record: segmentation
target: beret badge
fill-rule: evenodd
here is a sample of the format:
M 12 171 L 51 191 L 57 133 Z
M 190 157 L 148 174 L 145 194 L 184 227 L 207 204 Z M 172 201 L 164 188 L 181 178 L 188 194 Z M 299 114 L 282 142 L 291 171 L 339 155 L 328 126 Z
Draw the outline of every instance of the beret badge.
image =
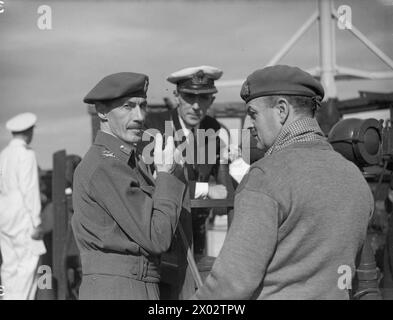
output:
M 243 85 L 241 91 L 241 96 L 245 98 L 247 98 L 250 94 L 250 89 L 248 81 L 246 81 Z
M 148 88 L 149 82 L 148 78 L 146 78 L 144 86 L 144 92 L 146 93 Z

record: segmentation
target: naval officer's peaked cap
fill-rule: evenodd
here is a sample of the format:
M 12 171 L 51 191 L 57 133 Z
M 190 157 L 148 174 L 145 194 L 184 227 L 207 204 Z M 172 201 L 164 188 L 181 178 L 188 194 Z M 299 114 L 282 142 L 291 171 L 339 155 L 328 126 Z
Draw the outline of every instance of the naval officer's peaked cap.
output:
M 83 100 L 86 103 L 93 104 L 98 101 L 109 101 L 115 99 L 126 97 L 139 97 L 146 98 L 146 93 L 148 88 L 149 80 L 148 76 L 143 74 L 130 72 L 120 72 L 122 73 L 117 73 L 106 76 L 87 94 Z
M 191 67 L 179 70 L 171 74 L 167 79 L 168 81 L 177 85 L 177 91 L 182 92 L 196 94 L 212 94 L 218 92 L 214 84 L 214 81 L 219 79 L 223 73 L 220 69 L 210 66 L 199 66 L 197 67 Z
M 291 95 L 311 97 L 318 97 L 323 100 L 324 94 L 324 90 L 320 82 L 316 80 L 308 73 L 297 67 L 293 67 L 285 65 L 276 65 L 257 70 L 247 77 L 246 81 L 243 83 L 240 95 L 245 102 L 248 102 L 258 97 L 277 95 Z
M 26 130 L 32 127 L 36 124 L 37 118 L 35 114 L 28 112 L 26 113 L 22 113 L 17 115 L 10 119 L 6 122 L 6 127 L 9 131 L 14 132 L 21 132 Z

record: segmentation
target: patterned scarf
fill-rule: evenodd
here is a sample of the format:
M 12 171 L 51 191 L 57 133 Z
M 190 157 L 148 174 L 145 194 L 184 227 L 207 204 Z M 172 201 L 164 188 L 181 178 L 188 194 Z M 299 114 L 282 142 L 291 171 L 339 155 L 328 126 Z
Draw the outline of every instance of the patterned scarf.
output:
M 277 152 L 295 143 L 303 142 L 318 141 L 326 141 L 323 133 L 320 128 L 318 123 L 315 118 L 303 118 L 295 121 L 282 130 L 275 141 L 273 145 L 266 151 L 265 155 L 269 155 L 273 153 Z

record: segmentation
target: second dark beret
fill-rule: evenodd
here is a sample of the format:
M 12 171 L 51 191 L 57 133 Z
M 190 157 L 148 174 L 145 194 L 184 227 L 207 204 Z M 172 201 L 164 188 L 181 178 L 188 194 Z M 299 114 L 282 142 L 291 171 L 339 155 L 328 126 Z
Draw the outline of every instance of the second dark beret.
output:
M 319 96 L 322 100 L 324 96 L 324 90 L 320 82 L 316 80 L 308 73 L 297 67 L 293 67 L 285 65 L 276 65 L 257 70 L 247 77 L 246 81 L 243 83 L 240 95 L 243 100 L 247 102 L 258 97 L 274 95 L 295 95 L 313 97 Z

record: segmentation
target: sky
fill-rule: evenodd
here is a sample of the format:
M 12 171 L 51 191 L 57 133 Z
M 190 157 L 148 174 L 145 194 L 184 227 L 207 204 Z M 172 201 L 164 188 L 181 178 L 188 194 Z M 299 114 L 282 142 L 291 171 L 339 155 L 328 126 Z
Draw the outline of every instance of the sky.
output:
M 61 149 L 83 156 L 91 143 L 90 119 L 83 98 L 92 87 L 106 75 L 117 72 L 128 71 L 146 73 L 150 78 L 148 97 L 149 103 L 161 103 L 164 97 L 171 97 L 174 86 L 165 80 L 170 73 L 185 67 L 201 65 L 212 65 L 224 70 L 222 80 L 244 79 L 253 71 L 263 67 L 317 8 L 317 0 L 279 0 L 243 1 L 239 0 L 195 1 L 158 0 L 154 1 L 66 1 L 4 0 L 4 12 L 0 14 L 0 149 L 4 148 L 11 137 L 5 128 L 6 120 L 21 112 L 33 112 L 38 115 L 38 121 L 32 146 L 36 152 L 39 165 L 44 169 L 52 168 L 52 154 Z M 344 4 L 351 6 L 353 24 L 387 55 L 393 58 L 393 0 L 335 0 L 335 7 Z M 339 65 L 371 71 L 390 71 L 387 67 L 362 44 L 347 31 L 336 29 L 337 61 Z M 318 65 L 318 26 L 314 25 L 281 62 L 307 69 Z M 337 83 L 338 97 L 344 99 L 358 96 L 358 90 L 393 92 L 393 79 L 373 81 L 360 80 Z M 36 11 L 40 5 L 49 5 L 52 11 L 52 30 L 40 30 L 36 24 L 41 15 Z M 239 87 L 220 88 L 216 102 L 240 102 Z

